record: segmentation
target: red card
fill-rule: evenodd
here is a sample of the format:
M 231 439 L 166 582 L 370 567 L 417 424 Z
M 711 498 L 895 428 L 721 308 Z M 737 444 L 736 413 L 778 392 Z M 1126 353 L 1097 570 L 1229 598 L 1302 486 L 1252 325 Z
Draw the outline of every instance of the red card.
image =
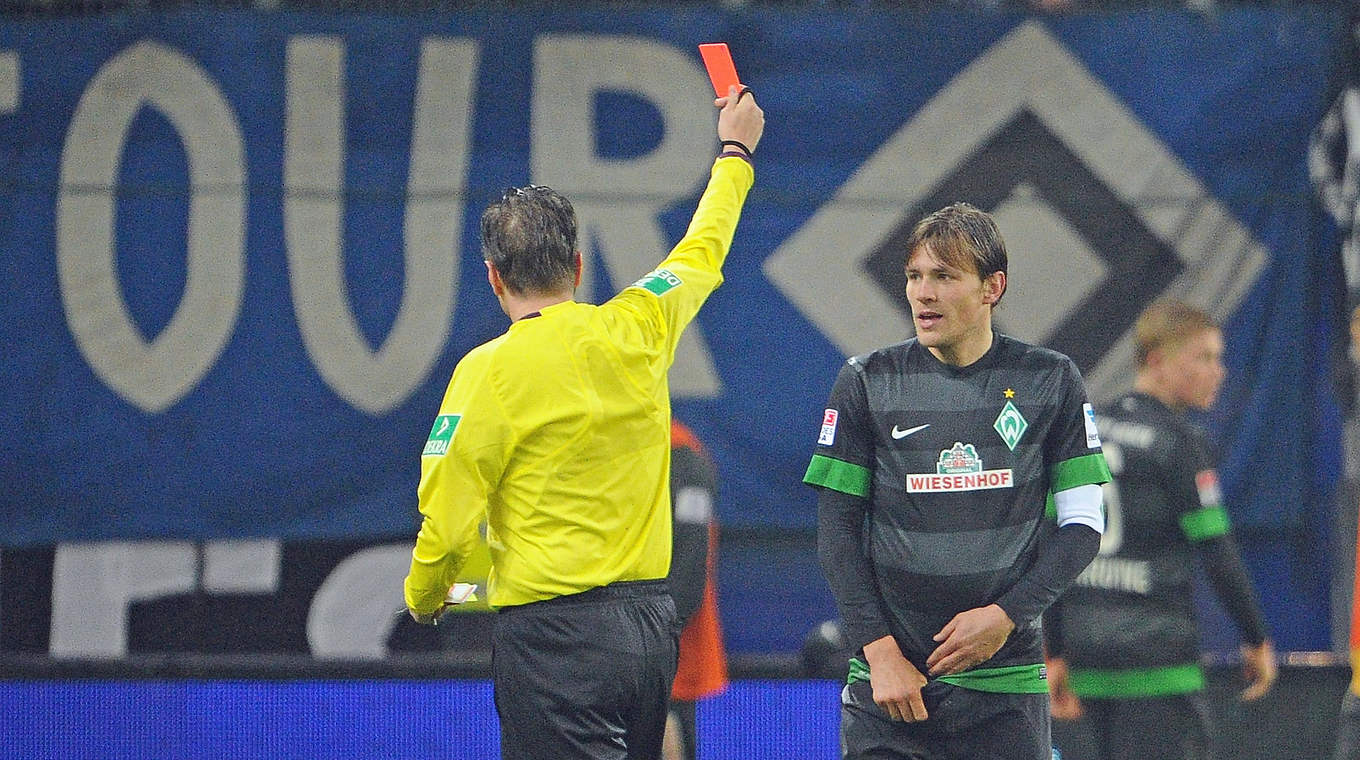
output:
M 740 91 L 741 87 L 730 52 L 726 43 L 706 43 L 698 46 L 702 58 L 706 67 L 717 97 L 726 97 L 729 93 L 729 87 L 734 86 Z

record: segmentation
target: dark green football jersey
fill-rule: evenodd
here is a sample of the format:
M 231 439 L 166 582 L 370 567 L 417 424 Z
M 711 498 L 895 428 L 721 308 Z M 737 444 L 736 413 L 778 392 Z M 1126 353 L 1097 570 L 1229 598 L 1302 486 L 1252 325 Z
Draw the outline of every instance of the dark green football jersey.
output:
M 986 355 L 966 368 L 943 364 L 915 339 L 850 359 L 842 368 L 832 392 L 806 482 L 867 499 L 864 550 L 873 567 L 886 622 L 908 658 L 920 671 L 936 643 L 931 639 L 956 613 L 994 603 L 1028 571 L 1044 533 L 1051 528 L 1045 510 L 1051 493 L 1082 485 L 1103 483 L 1108 477 L 1091 409 L 1078 370 L 1067 356 L 999 335 Z M 1043 661 L 1039 620 L 1015 631 L 999 652 L 981 668 L 1031 665 Z
M 1145 696 L 1192 691 L 1204 685 L 1199 666 L 1199 639 L 1193 601 L 1194 544 L 1227 534 L 1229 529 L 1210 450 L 1201 431 L 1158 400 L 1134 392 L 1101 409 L 1099 428 L 1114 479 L 1105 489 L 1106 523 L 1100 554 L 1062 597 L 1063 654 L 1072 670 L 1074 691 L 1083 696 Z M 1112 671 L 1128 671 L 1121 678 Z

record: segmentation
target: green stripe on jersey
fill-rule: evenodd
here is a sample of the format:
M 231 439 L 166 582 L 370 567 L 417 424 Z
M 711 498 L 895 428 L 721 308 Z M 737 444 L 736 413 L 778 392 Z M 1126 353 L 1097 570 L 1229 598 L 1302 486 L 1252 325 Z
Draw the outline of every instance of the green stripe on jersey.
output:
M 871 478 L 869 470 L 864 467 L 821 455 L 814 455 L 803 479 L 805 483 L 824 487 L 844 493 L 864 498 L 868 497 Z
M 846 681 L 847 685 L 859 682 L 870 680 L 870 670 L 867 664 L 858 658 L 851 657 L 849 661 L 849 669 Z
M 1016 694 L 1021 693 L 1048 693 L 1045 666 L 1036 664 L 976 669 L 939 677 L 938 680 L 975 691 Z
M 1032 664 L 979 669 L 938 677 L 939 681 L 976 691 L 995 693 L 1047 693 L 1046 672 L 1041 664 Z M 870 667 L 858 658 L 850 658 L 846 684 L 870 680 Z
M 1063 461 L 1055 465 L 1051 474 L 1051 485 L 1050 490 L 1054 493 L 1083 485 L 1102 484 L 1111 481 L 1111 475 L 1103 453 L 1092 453 Z
M 1071 668 L 1069 678 L 1071 690 L 1079 697 L 1092 698 L 1123 698 L 1156 697 L 1190 693 L 1202 690 L 1205 685 L 1204 672 L 1199 664 L 1192 663 L 1183 665 L 1112 670 Z
M 1211 506 L 1198 509 L 1182 514 L 1179 520 L 1183 532 L 1190 541 L 1197 542 L 1224 535 L 1228 533 L 1230 528 L 1227 512 L 1221 506 Z

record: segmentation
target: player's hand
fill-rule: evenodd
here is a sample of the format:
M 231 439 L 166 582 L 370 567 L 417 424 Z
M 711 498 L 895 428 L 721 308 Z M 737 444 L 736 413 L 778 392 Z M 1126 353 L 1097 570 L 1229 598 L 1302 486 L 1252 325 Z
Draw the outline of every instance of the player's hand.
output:
M 987 660 L 999 650 L 1015 626 L 1007 614 L 996 603 L 984 607 L 967 610 L 954 616 L 933 638 L 939 645 L 926 660 L 930 675 L 937 676 L 954 674 L 971 668 Z
M 1241 692 L 1241 698 L 1245 701 L 1256 701 L 1267 693 L 1278 676 L 1278 669 L 1275 652 L 1270 641 L 1266 640 L 1257 646 L 1242 645 L 1241 650 L 1243 661 L 1243 672 L 1249 686 Z
M 928 716 L 920 690 L 928 681 L 902 654 L 895 640 L 889 635 L 864 645 L 864 652 L 870 668 L 870 680 L 874 701 L 894 720 L 913 722 L 926 720 Z
M 1051 714 L 1054 719 L 1063 720 L 1075 720 L 1081 717 L 1083 713 L 1082 705 L 1079 699 L 1071 689 L 1068 677 L 1068 670 L 1064 659 L 1058 658 L 1046 660 L 1047 682 L 1049 689 Z
M 717 131 L 719 140 L 734 140 L 739 142 L 753 153 L 763 133 L 764 123 L 764 114 L 755 101 L 754 95 L 749 88 L 738 89 L 734 86 L 729 88 L 729 95 L 714 100 L 715 106 L 721 109 L 718 120 Z

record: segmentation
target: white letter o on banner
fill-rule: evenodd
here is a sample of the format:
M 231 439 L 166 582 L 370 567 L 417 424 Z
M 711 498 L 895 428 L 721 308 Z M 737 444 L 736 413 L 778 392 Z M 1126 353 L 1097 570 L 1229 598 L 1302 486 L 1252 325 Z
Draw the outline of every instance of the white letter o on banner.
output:
M 148 412 L 161 412 L 186 395 L 218 359 L 236 324 L 244 288 L 244 216 L 245 200 L 243 139 L 235 115 L 213 82 L 195 63 L 176 51 L 155 43 L 140 42 L 112 59 L 97 73 L 77 105 L 63 150 L 56 225 L 58 277 L 67 321 L 78 347 L 97 375 L 125 400 Z M 187 275 L 182 299 L 168 325 L 148 344 L 130 318 L 117 280 L 114 237 L 117 175 L 129 127 L 144 106 L 162 113 L 182 139 L 188 162 L 190 200 L 187 236 Z

